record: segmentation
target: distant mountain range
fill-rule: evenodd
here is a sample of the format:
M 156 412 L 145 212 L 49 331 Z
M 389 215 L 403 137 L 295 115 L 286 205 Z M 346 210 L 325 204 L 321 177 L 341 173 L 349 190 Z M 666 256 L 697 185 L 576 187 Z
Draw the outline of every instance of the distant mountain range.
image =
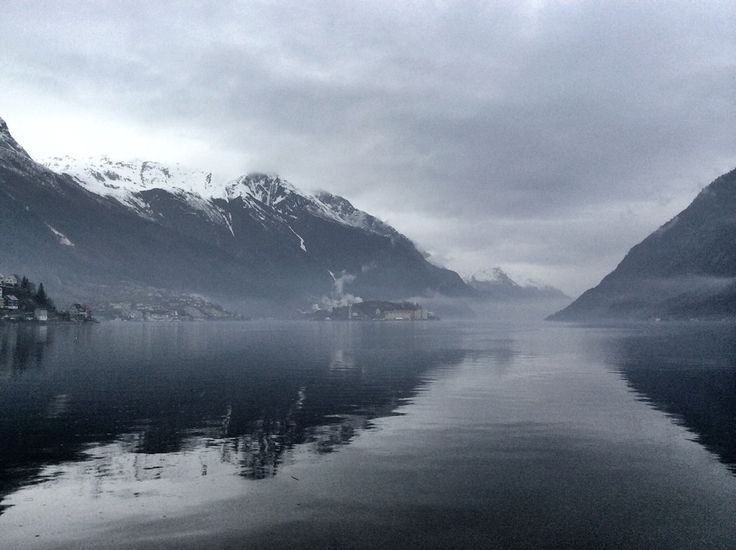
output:
M 736 169 L 718 178 L 705 188 L 687 208 L 631 249 L 615 270 L 604 278 L 598 286 L 587 291 L 569 306 L 549 318 L 555 320 L 578 321 L 600 319 L 677 319 L 731 317 L 736 316 Z
M 486 299 L 496 301 L 542 300 L 549 299 L 564 299 L 569 298 L 560 290 L 551 286 L 529 282 L 523 285 L 516 282 L 499 267 L 477 272 L 466 279 L 466 283 L 472 288 L 477 291 L 480 296 Z
M 431 264 L 409 239 L 376 217 L 355 208 L 347 199 L 328 193 L 306 194 L 276 175 L 249 174 L 225 183 L 215 182 L 211 174 L 148 162 L 118 162 L 105 157 L 81 161 L 59 156 L 43 164 L 35 162 L 11 135 L 5 122 L 0 119 L 0 264 L 5 270 L 33 274 L 54 292 L 75 297 L 103 296 L 113 299 L 121 288 L 155 287 L 184 292 L 196 292 L 230 303 L 240 302 L 249 307 L 275 303 L 289 306 L 346 293 L 365 298 L 396 299 L 425 295 L 470 296 L 475 293 L 456 272 Z

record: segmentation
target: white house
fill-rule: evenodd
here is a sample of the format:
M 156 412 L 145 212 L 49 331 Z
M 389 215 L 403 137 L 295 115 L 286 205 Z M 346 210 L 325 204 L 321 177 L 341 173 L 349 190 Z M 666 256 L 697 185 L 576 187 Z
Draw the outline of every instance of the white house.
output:
M 0 286 L 5 287 L 18 287 L 18 278 L 14 275 L 0 275 Z

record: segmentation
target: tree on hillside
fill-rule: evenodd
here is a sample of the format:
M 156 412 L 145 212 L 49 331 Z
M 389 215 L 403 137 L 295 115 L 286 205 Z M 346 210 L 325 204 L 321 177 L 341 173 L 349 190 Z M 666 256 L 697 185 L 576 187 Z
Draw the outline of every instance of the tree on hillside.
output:
M 40 283 L 37 291 L 35 295 L 35 300 L 38 306 L 43 307 L 50 310 L 55 310 L 55 305 L 52 299 L 49 298 L 45 290 L 43 283 Z
M 48 302 L 48 297 L 45 290 L 43 283 L 40 283 L 35 298 L 37 302 L 40 306 L 46 306 Z

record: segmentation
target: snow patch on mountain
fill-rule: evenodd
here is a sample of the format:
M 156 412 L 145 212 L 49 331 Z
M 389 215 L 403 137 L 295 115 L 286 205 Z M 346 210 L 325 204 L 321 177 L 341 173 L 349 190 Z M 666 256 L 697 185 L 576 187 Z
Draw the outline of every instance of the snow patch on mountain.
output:
M 276 174 L 251 173 L 223 183 L 213 181 L 212 172 L 188 169 L 180 165 L 166 166 L 158 162 L 136 160 L 130 161 L 118 161 L 106 156 L 96 158 L 78 159 L 68 156 L 48 158 L 43 164 L 54 172 L 67 174 L 73 177 L 87 190 L 98 195 L 112 198 L 135 211 L 141 216 L 150 218 L 151 212 L 141 193 L 155 189 L 160 189 L 173 194 L 217 223 L 225 225 L 234 237 L 234 232 L 231 223 L 215 204 L 215 199 L 221 199 L 229 202 L 241 200 L 254 217 L 265 223 L 276 215 L 286 220 L 295 220 L 307 213 L 338 223 L 391 238 L 401 238 L 400 234 L 388 224 L 369 214 L 356 208 L 345 198 L 326 192 L 321 192 L 315 195 L 302 191 Z
M 166 166 L 157 162 L 136 160 L 130 161 L 117 161 L 105 156 L 97 158 L 77 159 L 67 156 L 49 158 L 42 163 L 54 172 L 68 174 L 74 177 L 88 190 L 99 195 L 112 197 L 126 204 L 129 194 L 152 189 L 162 189 L 170 192 L 183 191 L 206 197 L 212 185 L 212 173 L 187 169 L 180 165 Z
M 130 208 L 143 217 L 152 219 L 152 211 L 140 192 L 159 189 L 169 192 L 216 223 L 226 224 L 219 210 L 206 198 L 214 188 L 212 181 L 212 174 L 204 171 L 188 169 L 180 165 L 166 166 L 158 162 L 136 160 L 130 161 L 117 161 L 105 156 L 97 158 L 93 157 L 81 160 L 66 156 L 50 158 L 42 163 L 54 172 L 70 175 L 87 190 L 98 195 L 112 198 Z
M 235 233 L 232 226 L 232 215 L 228 212 L 218 209 L 221 215 L 226 226 L 233 237 L 235 237 Z
M 177 198 L 187 203 L 193 210 L 198 211 L 205 216 L 211 221 L 216 224 L 226 225 L 231 233 L 234 235 L 232 228 L 231 221 L 228 217 L 224 216 L 222 211 L 213 201 L 205 199 L 201 195 L 188 191 L 177 189 L 172 192 Z
M 48 228 L 54 235 L 58 239 L 60 244 L 65 246 L 74 247 L 75 245 L 70 239 L 47 223 L 45 224 Z
M 273 174 L 253 173 L 240 177 L 226 184 L 223 189 L 223 196 L 229 200 L 239 198 L 248 203 L 254 202 L 274 210 L 286 218 L 296 219 L 305 211 L 330 220 L 345 223 L 330 207 L 322 202 L 318 197 L 297 188 L 285 179 Z
M 305 252 L 307 252 L 307 248 L 306 248 L 304 239 L 298 234 L 289 226 L 289 230 L 299 239 L 300 243 L 300 249 Z
M 324 191 L 317 193 L 316 198 L 332 212 L 342 223 L 352 226 L 374 233 L 390 237 L 398 237 L 399 233 L 393 228 L 384 222 L 373 216 L 356 208 L 346 199 L 340 196 Z

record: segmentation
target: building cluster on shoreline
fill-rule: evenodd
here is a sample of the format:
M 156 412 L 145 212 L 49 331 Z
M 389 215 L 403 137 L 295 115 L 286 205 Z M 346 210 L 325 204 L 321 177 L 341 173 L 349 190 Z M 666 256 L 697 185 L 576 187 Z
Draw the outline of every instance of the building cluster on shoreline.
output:
M 47 295 L 42 283 L 37 286 L 25 277 L 20 278 L 16 275 L 6 275 L 0 274 L 0 321 L 22 322 L 31 321 L 39 322 L 60 321 L 86 322 L 93 320 L 91 309 L 85 305 L 75 303 L 67 311 L 58 311 L 54 303 Z
M 316 306 L 314 310 L 305 314 L 306 318 L 313 320 L 321 320 L 325 321 L 334 320 L 369 321 L 415 321 L 438 320 L 439 318 L 431 312 L 426 310 L 419 304 L 411 302 L 393 302 L 372 300 L 348 303 L 348 304 L 327 309 L 322 309 Z

